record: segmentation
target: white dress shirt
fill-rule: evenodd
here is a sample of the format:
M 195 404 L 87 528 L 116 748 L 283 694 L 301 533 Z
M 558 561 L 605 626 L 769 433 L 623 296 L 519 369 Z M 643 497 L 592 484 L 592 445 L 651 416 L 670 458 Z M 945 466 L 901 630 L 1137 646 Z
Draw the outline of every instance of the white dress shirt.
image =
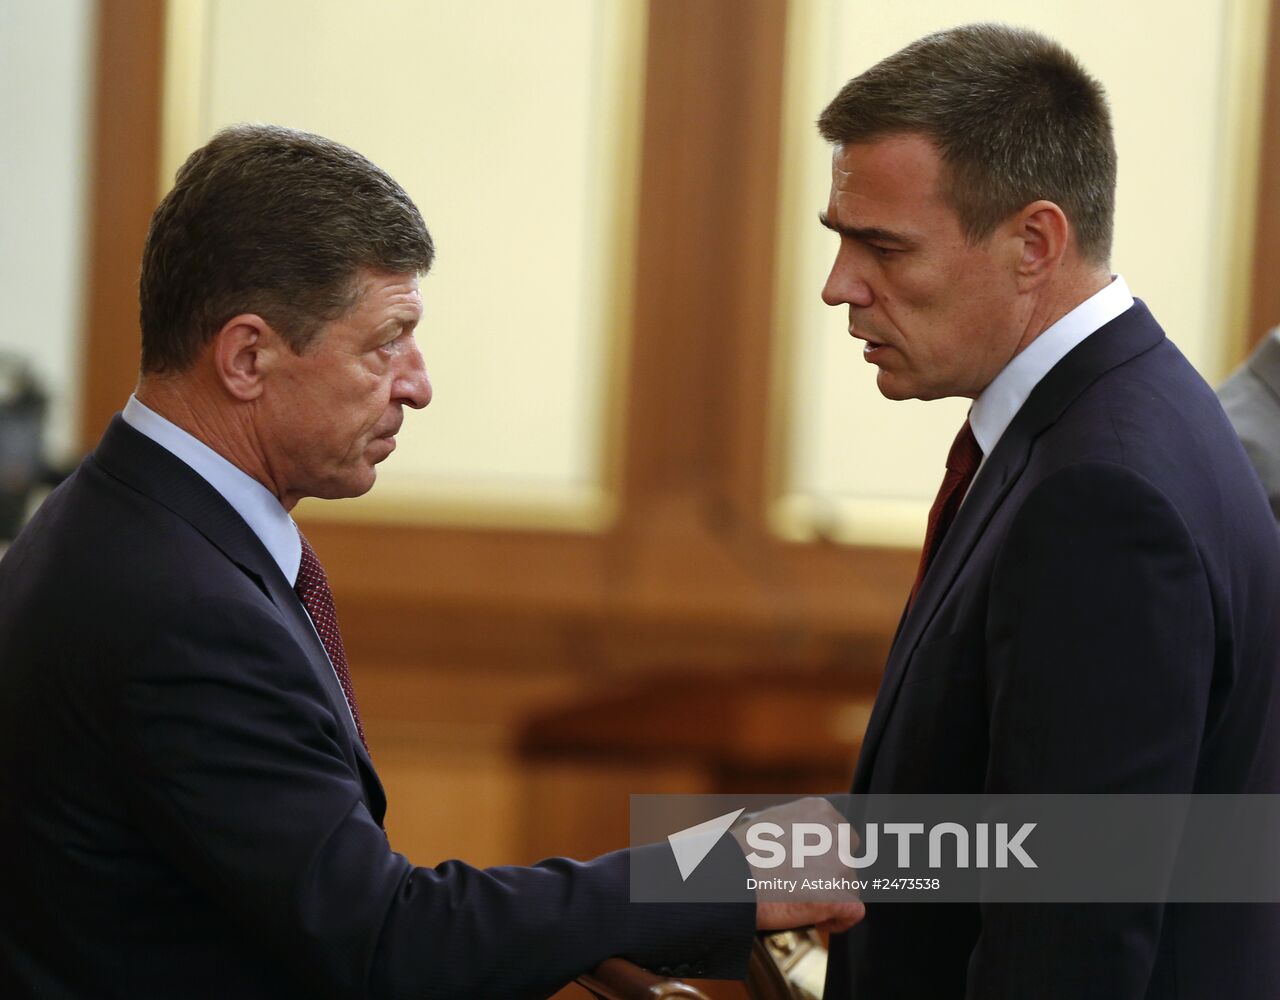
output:
M 975 400 L 969 414 L 970 427 L 983 453 L 983 464 L 1035 387 L 1061 359 L 1086 338 L 1133 306 L 1134 300 L 1123 278 L 1117 274 L 1109 284 L 1081 303 L 1046 329 L 1010 361 Z
M 265 546 L 291 586 L 295 584 L 301 560 L 301 543 L 295 523 L 276 497 L 263 485 L 193 436 L 146 406 L 132 394 L 121 416 L 134 429 L 170 452 L 208 482 L 236 511 Z
M 296 524 L 274 495 L 262 484 L 190 434 L 131 396 L 122 413 L 122 418 L 133 428 L 173 454 L 209 483 L 237 512 L 263 544 L 291 586 L 295 586 L 301 560 L 301 540 Z M 345 702 L 355 728 L 354 714 Z M 335 678 L 341 683 L 334 668 Z

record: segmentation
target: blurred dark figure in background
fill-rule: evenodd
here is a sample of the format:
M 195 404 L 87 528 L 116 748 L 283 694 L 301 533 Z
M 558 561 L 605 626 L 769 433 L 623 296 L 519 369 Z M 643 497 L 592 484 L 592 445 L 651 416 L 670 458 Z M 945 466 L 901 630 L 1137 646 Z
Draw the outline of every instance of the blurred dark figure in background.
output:
M 1280 522 L 1280 326 L 1267 335 L 1253 353 L 1218 389 L 1219 398 L 1264 486 L 1274 515 Z
M 49 476 L 44 459 L 44 425 L 47 408 L 47 399 L 23 359 L 0 352 L 0 548 L 17 534 L 25 518 L 33 492 Z

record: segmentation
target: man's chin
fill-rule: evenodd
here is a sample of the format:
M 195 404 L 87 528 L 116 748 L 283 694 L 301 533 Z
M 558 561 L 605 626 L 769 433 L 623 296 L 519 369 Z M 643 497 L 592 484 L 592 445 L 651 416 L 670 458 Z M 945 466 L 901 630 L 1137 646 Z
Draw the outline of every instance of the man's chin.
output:
M 876 384 L 879 391 L 886 399 L 897 401 L 916 398 L 916 394 L 909 385 L 906 385 L 892 374 L 882 369 L 877 372 Z
M 376 470 L 371 469 L 367 482 L 353 488 L 352 492 L 347 495 L 352 498 L 365 495 L 371 491 L 376 481 Z
M 373 466 L 369 465 L 364 474 L 358 477 L 354 476 L 330 483 L 322 490 L 307 494 L 318 499 L 329 500 L 350 499 L 365 495 L 371 490 L 375 483 L 377 473 Z
M 877 375 L 877 389 L 887 399 L 894 401 L 914 400 L 927 401 L 945 398 L 956 394 L 919 385 L 880 369 Z

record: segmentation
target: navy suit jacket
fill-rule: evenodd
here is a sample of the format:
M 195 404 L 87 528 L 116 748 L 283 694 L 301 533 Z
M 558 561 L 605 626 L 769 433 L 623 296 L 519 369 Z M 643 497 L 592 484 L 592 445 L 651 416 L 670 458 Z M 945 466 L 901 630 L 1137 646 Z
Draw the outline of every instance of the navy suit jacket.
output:
M 94 454 L 49 498 L 0 563 L 0 847 L 6 873 L 0 893 L 0 995 L 98 998 L 471 997 L 541 996 L 615 953 L 653 967 L 681 963 L 681 974 L 742 974 L 755 922 L 751 903 L 687 906 L 629 903 L 629 853 L 620 852 L 586 863 L 555 859 L 533 867 L 478 870 L 452 860 L 433 869 L 417 867 L 390 849 L 382 827 L 386 799 L 319 641 L 291 587 L 258 539 L 218 493 L 183 463 L 116 417 Z M 739 850 L 724 837 L 725 862 L 747 871 Z
M 1280 788 L 1280 548 L 1265 498 L 1213 393 L 1139 303 L 1078 345 L 1037 385 L 986 461 L 902 622 L 890 652 L 853 781 L 853 793 L 1275 793 Z M 1142 1000 L 1262 1000 L 1280 996 L 1280 908 L 1267 905 L 986 905 L 887 903 L 869 905 L 866 921 L 833 942 L 827 998 Z

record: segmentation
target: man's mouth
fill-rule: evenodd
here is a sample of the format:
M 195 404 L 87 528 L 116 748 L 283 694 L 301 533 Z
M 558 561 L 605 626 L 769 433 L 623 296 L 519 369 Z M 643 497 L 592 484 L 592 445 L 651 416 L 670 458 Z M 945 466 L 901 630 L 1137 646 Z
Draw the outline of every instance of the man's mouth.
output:
M 396 435 L 400 427 L 395 427 L 382 434 L 376 435 L 371 443 L 381 443 L 387 445 L 387 455 L 391 454 L 396 448 Z
M 864 341 L 863 353 L 865 361 L 873 361 L 888 345 L 850 329 L 850 335 L 856 339 L 860 339 Z

